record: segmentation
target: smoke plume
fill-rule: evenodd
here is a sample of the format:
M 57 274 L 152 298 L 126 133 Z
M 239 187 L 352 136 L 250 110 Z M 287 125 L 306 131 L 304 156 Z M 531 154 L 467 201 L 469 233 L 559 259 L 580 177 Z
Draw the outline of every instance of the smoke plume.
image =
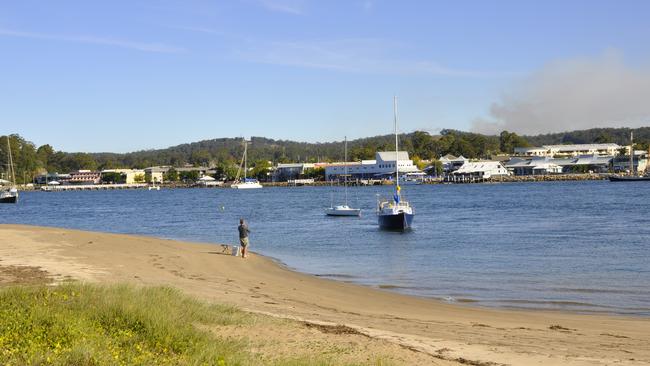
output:
M 566 131 L 602 127 L 629 127 L 650 126 L 650 67 L 631 67 L 625 64 L 619 54 L 609 53 L 599 58 L 567 60 L 550 64 L 533 74 L 491 106 L 489 118 L 479 118 L 473 122 L 472 131 L 491 134 L 506 130 L 520 134 L 534 134 Z

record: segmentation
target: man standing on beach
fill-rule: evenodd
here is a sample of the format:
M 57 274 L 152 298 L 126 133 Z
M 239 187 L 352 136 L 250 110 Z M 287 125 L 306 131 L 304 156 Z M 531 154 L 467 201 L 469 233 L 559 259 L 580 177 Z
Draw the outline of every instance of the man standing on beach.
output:
M 242 250 L 242 258 L 246 258 L 247 256 L 247 249 L 249 242 L 248 235 L 250 231 L 243 218 L 240 219 L 240 224 L 238 227 L 240 243 Z

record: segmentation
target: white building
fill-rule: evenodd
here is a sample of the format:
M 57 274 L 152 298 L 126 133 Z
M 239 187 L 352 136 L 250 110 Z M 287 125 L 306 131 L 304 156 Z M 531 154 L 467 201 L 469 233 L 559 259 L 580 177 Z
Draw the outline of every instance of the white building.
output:
M 541 147 L 516 147 L 514 150 L 515 155 L 520 156 L 546 156 L 550 157 L 561 156 L 570 156 L 575 157 L 583 155 L 616 156 L 622 147 L 620 145 L 613 143 L 602 143 L 600 144 L 583 144 L 561 145 L 544 145 Z
M 325 168 L 325 174 L 326 180 L 335 180 L 344 174 L 347 165 L 347 173 L 350 179 L 370 179 L 387 177 L 395 174 L 396 168 L 396 164 L 399 169 L 400 174 L 417 173 L 421 172 L 413 163 L 406 151 L 399 151 L 397 162 L 395 152 L 376 152 L 376 160 L 363 160 L 360 162 L 348 162 L 332 163 Z
M 300 177 L 305 174 L 307 170 L 316 168 L 316 164 L 310 163 L 281 163 L 276 166 L 273 176 L 273 181 L 285 181 L 299 178 Z
M 442 163 L 444 173 L 450 173 L 456 170 L 462 166 L 470 160 L 462 156 L 456 157 L 450 154 L 448 154 L 440 158 L 440 162 Z
M 460 180 L 465 181 L 473 179 L 489 179 L 493 177 L 504 176 L 510 175 L 509 171 L 498 161 L 476 161 L 474 162 L 468 162 L 455 171 L 451 174 L 453 178 L 450 180 Z

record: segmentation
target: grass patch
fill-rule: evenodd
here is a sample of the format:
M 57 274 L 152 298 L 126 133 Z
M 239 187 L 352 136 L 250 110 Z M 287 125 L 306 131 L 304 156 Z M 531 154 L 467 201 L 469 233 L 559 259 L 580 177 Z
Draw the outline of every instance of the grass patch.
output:
M 349 340 L 345 339 L 330 344 L 323 340 L 301 339 L 291 348 L 281 351 L 275 348 L 297 340 L 288 339 L 292 332 L 304 329 L 303 323 L 290 323 L 241 311 L 233 307 L 204 303 L 182 294 L 179 290 L 168 287 L 139 287 L 127 285 L 82 284 L 74 282 L 54 286 L 40 285 L 0 287 L 0 365 L 267 365 L 290 366 L 313 365 L 386 365 L 394 363 L 382 355 L 362 354 L 362 358 L 349 359 L 351 348 Z M 277 336 L 258 337 L 252 330 L 270 328 Z M 308 348 L 313 343 L 317 348 Z
M 225 365 L 250 364 L 251 356 L 243 351 L 244 342 L 217 338 L 200 329 L 197 325 L 219 326 L 246 323 L 248 315 L 231 307 L 205 304 L 183 295 L 177 290 L 166 287 L 137 288 L 132 286 L 118 285 L 105 286 L 73 283 L 54 287 L 11 287 L 0 290 L 0 364 L 7 365 Z

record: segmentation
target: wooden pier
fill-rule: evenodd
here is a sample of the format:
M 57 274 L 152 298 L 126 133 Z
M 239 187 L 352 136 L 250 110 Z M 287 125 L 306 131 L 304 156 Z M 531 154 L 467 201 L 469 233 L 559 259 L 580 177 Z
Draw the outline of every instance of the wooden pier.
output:
M 135 184 L 108 184 L 88 185 L 90 184 L 82 185 L 84 184 L 76 185 L 52 185 L 40 187 L 41 191 L 51 192 L 68 191 L 91 190 L 104 190 L 127 189 L 137 189 L 146 188 L 149 184 L 140 183 Z

